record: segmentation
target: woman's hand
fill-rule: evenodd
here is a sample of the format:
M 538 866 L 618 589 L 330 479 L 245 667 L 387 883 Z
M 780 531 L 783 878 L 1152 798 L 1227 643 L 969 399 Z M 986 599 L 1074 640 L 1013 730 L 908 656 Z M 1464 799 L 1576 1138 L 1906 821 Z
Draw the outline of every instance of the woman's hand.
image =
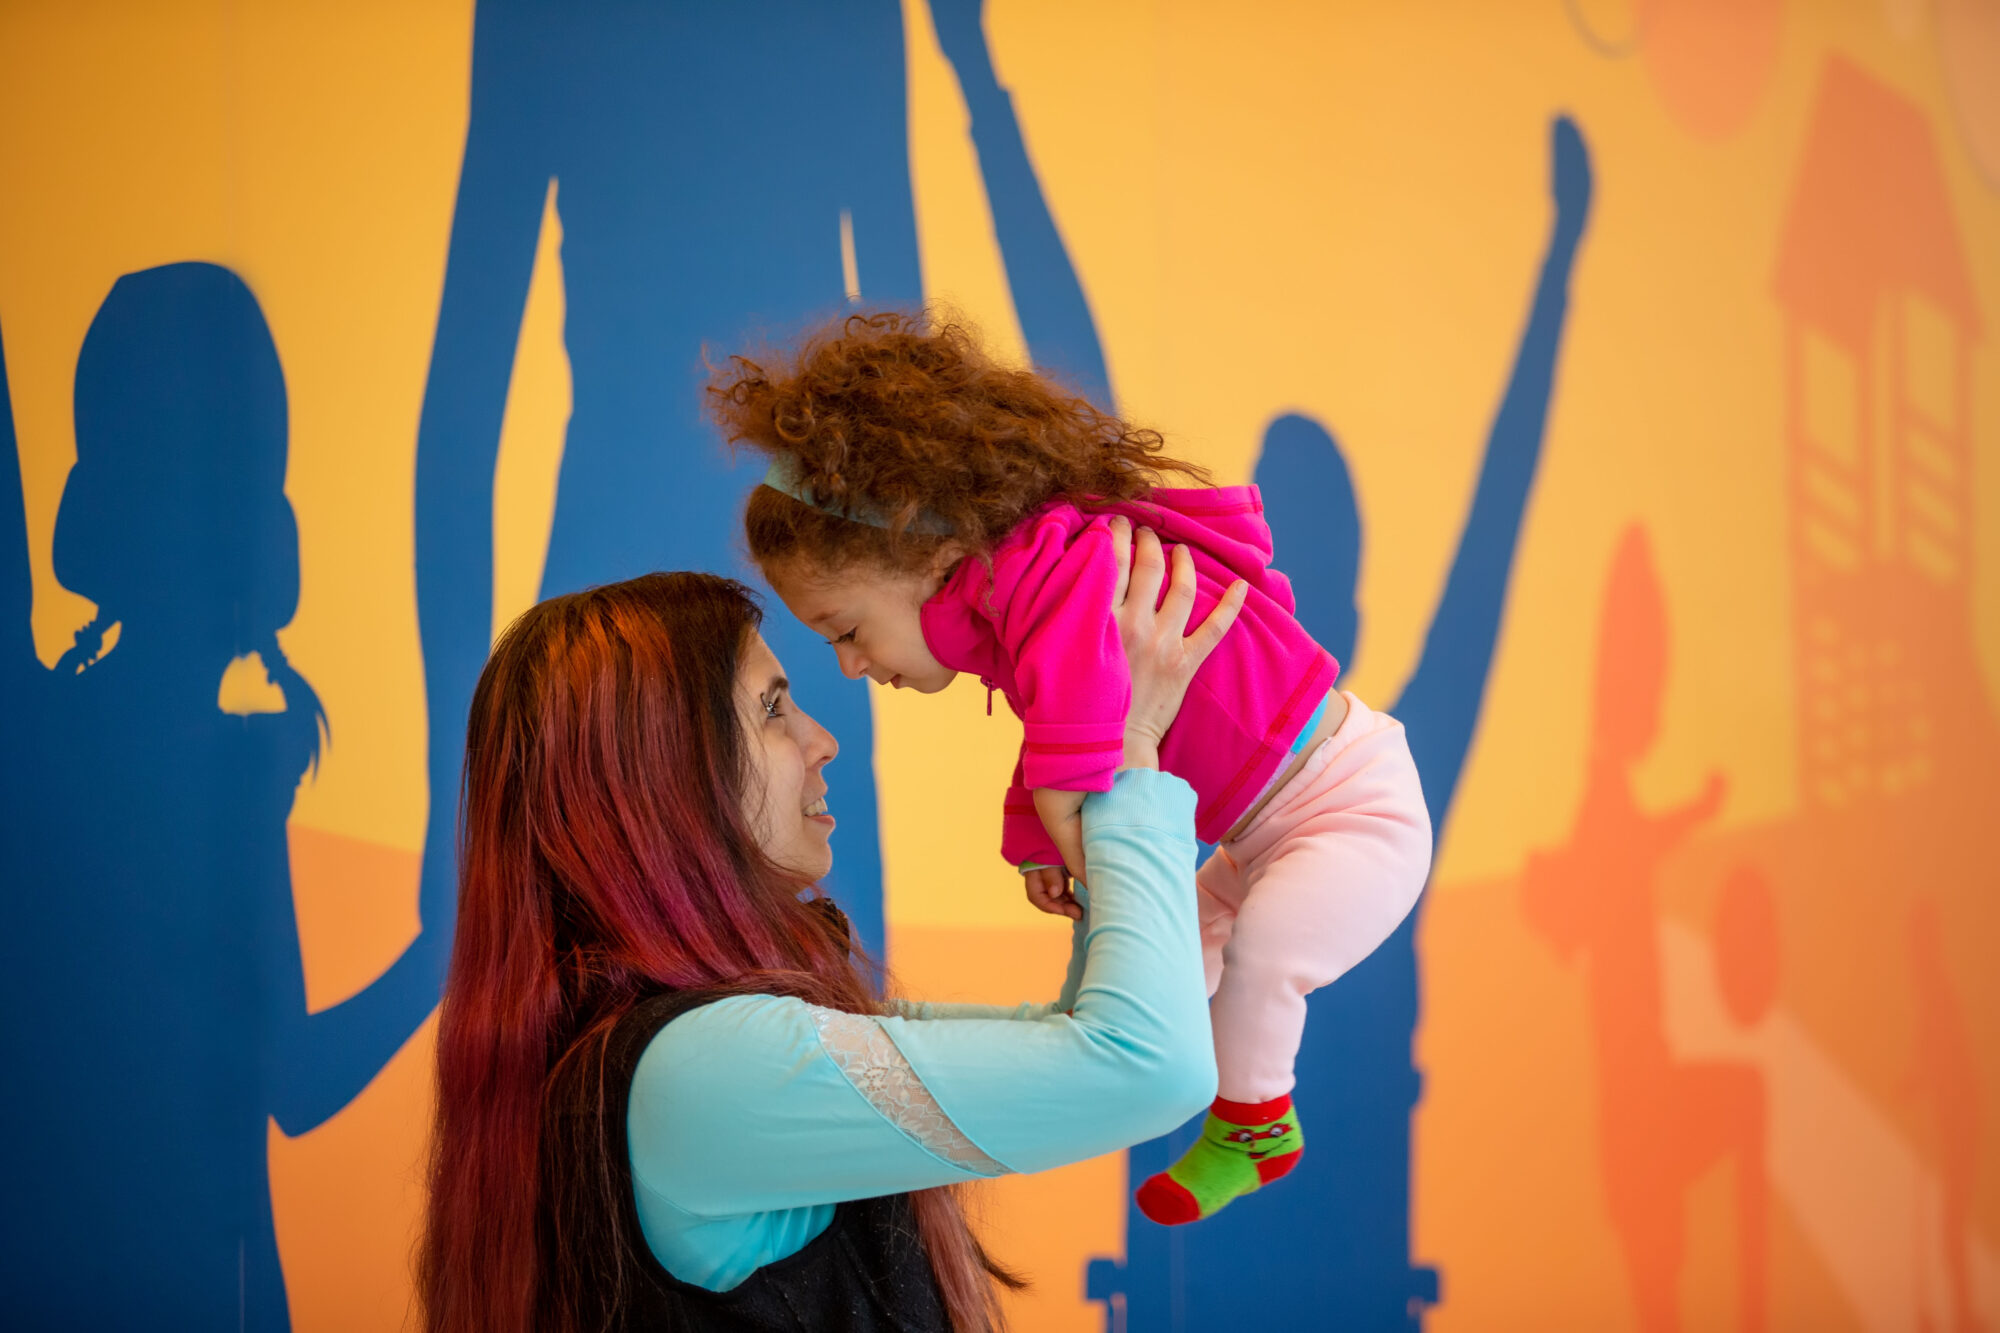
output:
M 1174 549 L 1172 576 L 1163 602 L 1159 593 L 1168 568 L 1159 540 L 1153 530 L 1142 528 L 1135 536 L 1124 516 L 1113 516 L 1110 524 L 1118 557 L 1119 580 L 1112 602 L 1130 669 L 1132 697 L 1126 725 L 1123 767 L 1158 767 L 1158 743 L 1177 714 L 1194 673 L 1233 624 L 1247 595 L 1247 584 L 1240 580 L 1233 583 L 1205 621 L 1191 635 L 1185 631 L 1195 603 L 1196 579 L 1192 558 L 1183 545 Z
M 1205 621 L 1190 635 L 1185 631 L 1195 603 L 1196 579 L 1192 558 L 1184 546 L 1177 546 L 1164 601 L 1160 595 L 1168 564 L 1155 532 L 1142 528 L 1135 537 L 1128 519 L 1115 515 L 1109 520 L 1119 567 L 1112 605 L 1130 670 L 1132 691 L 1120 768 L 1158 768 L 1158 745 L 1178 712 L 1191 678 L 1235 621 L 1248 591 L 1242 580 L 1233 583 Z M 1080 793 L 1036 790 L 1036 806 L 1071 871 L 1081 867 Z M 1064 868 L 1048 867 L 1024 872 L 1024 888 L 1031 903 L 1042 911 L 1080 920 L 1082 913 Z

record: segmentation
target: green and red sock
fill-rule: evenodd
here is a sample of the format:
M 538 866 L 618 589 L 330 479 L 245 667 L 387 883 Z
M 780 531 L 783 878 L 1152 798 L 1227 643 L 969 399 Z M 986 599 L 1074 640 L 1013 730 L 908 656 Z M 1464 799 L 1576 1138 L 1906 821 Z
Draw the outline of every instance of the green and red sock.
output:
M 1140 1210 L 1151 1220 L 1164 1225 L 1179 1225 L 1210 1217 L 1231 1202 L 1290 1172 L 1303 1155 L 1303 1135 L 1289 1095 L 1258 1103 L 1239 1103 L 1217 1097 L 1205 1121 L 1201 1136 L 1172 1167 L 1142 1183 L 1135 1197 Z

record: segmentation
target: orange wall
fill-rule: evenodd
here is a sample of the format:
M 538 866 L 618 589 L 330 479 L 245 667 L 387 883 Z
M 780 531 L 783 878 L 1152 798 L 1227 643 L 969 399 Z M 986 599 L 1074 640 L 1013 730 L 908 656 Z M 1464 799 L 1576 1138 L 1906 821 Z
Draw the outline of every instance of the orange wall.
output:
M 1098 324 L 1121 406 L 1233 481 L 1247 479 L 1265 421 L 1294 409 L 1339 431 L 1367 525 L 1356 692 L 1393 699 L 1420 653 L 1548 227 L 1547 122 L 1567 110 L 1587 133 L 1598 182 L 1544 452 L 1481 723 L 1423 927 L 1414 1251 L 1445 1274 L 1436 1329 L 1633 1328 L 1671 1299 L 1687 1327 L 1725 1327 L 1752 1268 L 1767 1281 L 1773 1328 L 1950 1327 L 1961 1256 L 1971 1305 L 2000 1320 L 2000 911 L 1990 821 L 2000 789 L 2000 18 L 1975 0 L 1713 5 L 1687 0 L 1544 0 L 1434 6 L 991 1 L 986 32 Z M 50 665 L 93 609 L 53 577 L 52 521 L 75 446 L 69 393 L 84 328 L 119 274 L 187 258 L 228 264 L 252 286 L 274 331 L 291 395 L 290 497 L 301 528 L 303 597 L 282 645 L 325 702 L 337 741 L 291 814 L 292 865 L 310 1002 L 323 1008 L 368 983 L 409 940 L 428 793 L 411 549 L 414 444 L 468 112 L 471 4 L 168 3 L 0 10 L 0 302 L 27 504 L 38 654 Z M 1059 945 L 988 851 L 1012 738 L 969 684 L 936 701 L 874 696 L 891 964 L 913 992 L 1013 999 L 1047 988 Z M 427 1026 L 348 1110 L 297 1141 L 271 1130 L 272 1186 L 295 1324 L 303 1330 L 399 1326 L 429 1080 Z M 926 294 L 963 307 L 1004 348 L 1022 346 L 958 92 L 921 0 L 905 0 L 913 170 Z M 496 624 L 537 587 L 569 403 L 556 182 L 522 330 L 495 493 Z M 1123 1164 L 1114 1159 L 989 1189 L 994 1245 L 1039 1280 L 1019 1305 L 1025 1329 L 1101 1327 L 1080 1289 L 1083 1258 L 1123 1247 Z M 1903 125 L 1933 166 L 1856 202 L 1810 172 L 1916 171 L 1900 149 L 1870 159 L 1838 125 Z M 1929 490 L 1880 481 L 1898 402 L 1934 424 Z M 1858 334 L 1779 279 L 1788 264 L 1874 284 Z M 1739 1175 L 1762 1182 L 1765 1253 L 1743 1233 Z M 1628 727 L 1657 660 L 1657 731 Z

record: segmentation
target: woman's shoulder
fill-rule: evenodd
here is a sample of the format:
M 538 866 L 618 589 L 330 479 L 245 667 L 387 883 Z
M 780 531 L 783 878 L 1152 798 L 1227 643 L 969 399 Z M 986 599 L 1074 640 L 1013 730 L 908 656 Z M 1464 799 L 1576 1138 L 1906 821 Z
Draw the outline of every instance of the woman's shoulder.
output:
M 656 997 L 639 1005 L 619 1024 L 607 1055 L 607 1071 L 629 1082 L 628 1107 L 630 1129 L 641 1141 L 700 1140 L 710 1122 L 727 1117 L 727 1107 L 764 1089 L 813 1059 L 819 1041 L 806 1004 L 798 999 L 763 993 L 687 1000 L 678 995 Z
M 779 1048 L 795 1044 L 799 1037 L 812 1031 L 808 1005 L 794 997 L 766 994 L 733 994 L 718 997 L 670 991 L 639 1003 L 619 1026 L 619 1038 L 633 1050 L 634 1063 L 671 1067 L 733 1051 L 746 1054 L 765 1048 Z
M 761 994 L 719 998 L 671 1017 L 650 1034 L 633 1066 L 626 1103 L 626 1124 L 633 1170 L 641 1182 L 690 1211 L 708 1217 L 758 1209 L 744 1204 L 739 1180 L 717 1170 L 716 1151 L 777 1125 L 797 1122 L 804 1108 L 867 1107 L 827 1050 L 814 1016 L 832 1013 L 795 998 Z

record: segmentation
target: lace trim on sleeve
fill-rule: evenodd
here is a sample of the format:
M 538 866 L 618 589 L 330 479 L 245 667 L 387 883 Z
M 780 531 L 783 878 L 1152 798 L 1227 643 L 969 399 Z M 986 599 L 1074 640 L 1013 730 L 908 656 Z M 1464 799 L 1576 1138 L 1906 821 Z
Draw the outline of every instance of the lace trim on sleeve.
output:
M 979 1149 L 953 1124 L 875 1017 L 805 1005 L 826 1051 L 842 1074 L 873 1107 L 902 1132 L 941 1159 L 983 1177 L 1008 1173 L 1008 1168 Z

